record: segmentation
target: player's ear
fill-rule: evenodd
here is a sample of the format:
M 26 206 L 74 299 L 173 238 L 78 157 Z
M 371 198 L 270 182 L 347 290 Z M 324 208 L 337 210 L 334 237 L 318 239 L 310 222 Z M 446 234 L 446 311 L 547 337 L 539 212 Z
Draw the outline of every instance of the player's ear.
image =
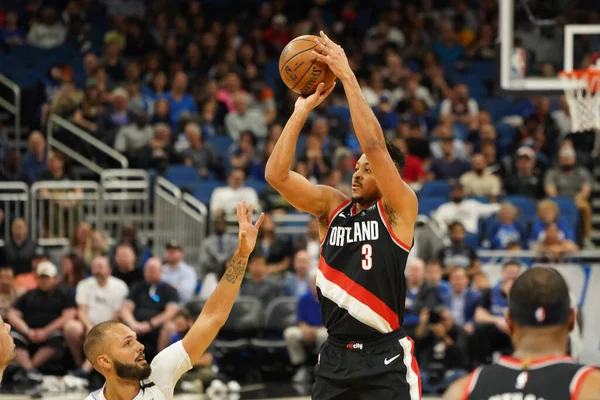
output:
M 576 316 L 577 314 L 575 308 L 571 308 L 569 317 L 568 322 L 568 327 L 570 333 L 573 329 L 574 329 L 576 321 Z
M 96 359 L 98 367 L 102 368 L 103 369 L 107 369 L 111 367 L 112 366 L 112 362 L 107 355 L 103 354 L 101 355 L 99 355 Z

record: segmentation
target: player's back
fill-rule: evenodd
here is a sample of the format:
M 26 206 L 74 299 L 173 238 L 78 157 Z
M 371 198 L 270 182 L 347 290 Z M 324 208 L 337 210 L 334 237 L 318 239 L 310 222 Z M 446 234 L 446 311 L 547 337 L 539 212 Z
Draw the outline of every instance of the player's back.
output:
M 594 368 L 575 363 L 567 356 L 541 359 L 532 362 L 528 362 L 509 357 L 502 357 L 497 363 L 476 369 L 471 375 L 466 387 L 465 399 L 472 400 L 562 400 L 577 399 L 585 376 L 595 370 Z
M 381 199 L 368 209 L 356 213 L 356 206 L 348 200 L 339 207 L 332 215 L 329 228 L 323 240 L 317 282 L 324 323 L 330 335 L 339 339 L 364 340 L 377 337 L 400 328 L 403 317 L 406 294 L 404 273 L 410 247 L 403 243 L 395 237 L 386 218 Z

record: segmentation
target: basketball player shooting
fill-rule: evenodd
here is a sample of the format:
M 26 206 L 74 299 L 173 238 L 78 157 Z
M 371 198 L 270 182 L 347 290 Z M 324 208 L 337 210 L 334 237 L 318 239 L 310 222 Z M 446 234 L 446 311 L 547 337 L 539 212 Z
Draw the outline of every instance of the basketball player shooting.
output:
M 206 303 L 200 315 L 183 339 L 173 344 L 159 353 L 149 365 L 144 356 L 144 346 L 137 340 L 135 332 L 125 325 L 114 321 L 105 322 L 96 326 L 88 333 L 84 345 L 84 353 L 96 370 L 105 376 L 106 382 L 102 388 L 90 394 L 86 400 L 125 400 L 129 399 L 144 400 L 172 400 L 175 386 L 180 377 L 198 361 L 226 321 L 236 298 L 245 273 L 249 255 L 255 247 L 258 231 L 265 215 L 261 214 L 256 223 L 252 224 L 252 204 L 247 211 L 245 201 L 237 205 L 237 215 L 239 227 L 239 240 L 236 252 L 228 263 L 223 277 L 214 292 Z
M 444 396 L 444 400 L 499 400 L 503 399 L 548 400 L 585 400 L 600 399 L 600 372 L 594 368 L 574 363 L 572 359 L 566 355 L 569 332 L 573 329 L 575 322 L 575 312 L 571 307 L 568 287 L 562 276 L 555 269 L 535 267 L 528 270 L 515 280 L 509 294 L 509 305 L 506 320 L 515 351 L 512 357 L 503 357 L 495 364 L 478 368 L 469 376 L 456 381 L 448 390 Z
M 385 141 L 381 127 L 363 95 L 343 49 L 321 32 L 315 48 L 318 59 L 327 64 L 343 85 L 348 102 L 352 121 L 363 152 L 355 167 L 351 200 L 333 187 L 312 184 L 307 179 L 291 170 L 298 138 L 309 113 L 331 93 L 333 86 L 325 91 L 321 82 L 313 95 L 296 100 L 294 111 L 275 146 L 266 166 L 266 180 L 296 208 L 314 215 L 318 219 L 321 242 L 321 255 L 317 277 L 318 294 L 324 323 L 329 335 L 320 352 L 313 389 L 313 399 L 380 399 L 415 400 L 420 398 L 420 384 L 417 364 L 413 356 L 413 342 L 401 329 L 406 297 L 404 270 L 412 242 L 418 207 L 416 194 L 400 177 L 406 158 L 401 151 Z

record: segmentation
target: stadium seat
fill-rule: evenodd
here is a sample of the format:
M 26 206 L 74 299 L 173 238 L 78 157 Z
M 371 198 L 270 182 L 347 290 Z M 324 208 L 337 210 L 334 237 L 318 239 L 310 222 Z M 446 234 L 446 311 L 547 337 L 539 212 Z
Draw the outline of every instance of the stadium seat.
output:
M 231 146 L 235 143 L 231 137 L 224 135 L 219 135 L 209 138 L 207 141 L 214 149 L 223 159 L 229 159 L 229 153 Z
M 265 312 L 264 324 L 262 330 L 262 338 L 255 338 L 250 340 L 251 346 L 262 349 L 282 349 L 286 347 L 283 337 L 283 331 L 288 327 L 296 324 L 296 315 L 297 299 L 294 297 L 279 297 L 272 300 L 268 305 Z
M 579 212 L 577 207 L 573 199 L 565 197 L 555 197 L 550 199 L 557 204 L 559 208 L 559 213 L 560 217 L 570 222 L 574 228 L 577 226 L 579 219 Z
M 265 191 L 268 186 L 267 182 L 249 180 L 245 182 L 245 185 L 254 189 L 260 197 L 261 193 Z
M 419 197 L 441 197 L 448 198 L 450 194 L 451 188 L 447 181 L 441 180 L 437 180 L 424 183 L 419 193 Z
M 479 244 L 479 238 L 478 234 L 471 233 L 466 231 L 465 236 L 465 244 L 474 248 L 474 249 L 478 249 L 480 247 Z
M 213 191 L 216 188 L 224 185 L 224 183 L 219 181 L 209 180 L 211 181 L 202 181 L 193 185 L 191 188 L 191 194 L 197 199 L 207 205 L 210 203 L 210 199 Z
M 165 178 L 175 185 L 181 187 L 190 186 L 202 180 L 201 176 L 195 168 L 183 165 L 177 165 L 169 168 L 165 173 Z
M 505 201 L 512 204 L 521 210 L 522 219 L 527 222 L 532 221 L 536 216 L 536 205 L 534 201 L 530 198 L 526 196 L 515 195 L 511 196 L 506 196 Z
M 495 72 L 496 67 L 495 62 L 491 61 L 474 61 L 470 63 L 468 70 L 468 74 L 479 78 L 480 82 L 485 82 L 483 81 L 494 79 L 496 71 Z
M 448 199 L 444 197 L 423 197 L 419 199 L 419 214 L 422 215 L 429 216 L 441 205 L 448 201 Z
M 493 98 L 489 98 L 481 102 L 480 108 L 487 111 L 491 114 L 492 120 L 495 122 L 506 116 L 510 115 L 513 109 L 513 104 L 511 100 L 507 98 L 503 97 L 495 97 Z

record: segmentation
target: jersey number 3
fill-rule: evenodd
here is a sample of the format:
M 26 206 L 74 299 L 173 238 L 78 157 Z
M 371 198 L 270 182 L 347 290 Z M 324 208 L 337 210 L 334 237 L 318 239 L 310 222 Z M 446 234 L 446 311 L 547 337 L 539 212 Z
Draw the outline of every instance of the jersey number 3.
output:
M 361 251 L 362 255 L 363 256 L 361 261 L 362 269 L 365 270 L 370 270 L 372 267 L 372 248 L 371 244 L 364 244 L 362 247 Z

